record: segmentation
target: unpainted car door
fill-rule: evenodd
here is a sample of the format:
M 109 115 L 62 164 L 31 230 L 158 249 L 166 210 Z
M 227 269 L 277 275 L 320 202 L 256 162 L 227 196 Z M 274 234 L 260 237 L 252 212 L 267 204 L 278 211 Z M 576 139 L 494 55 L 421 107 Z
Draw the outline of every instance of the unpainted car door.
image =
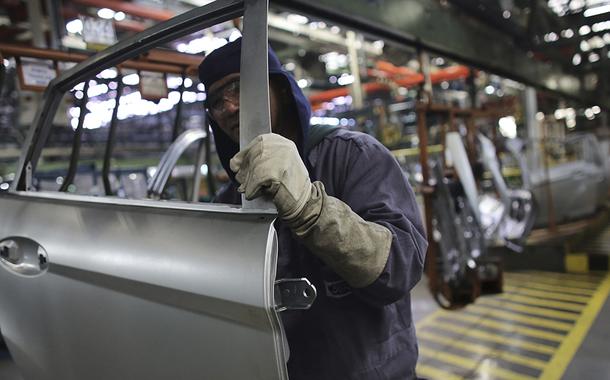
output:
M 275 212 L 263 203 L 247 204 L 243 208 L 176 202 L 140 201 L 31 191 L 31 177 L 62 94 L 91 75 L 163 43 L 243 14 L 245 19 L 244 45 L 247 39 L 266 57 L 266 0 L 219 0 L 179 16 L 121 42 L 69 70 L 51 82 L 45 93 L 45 100 L 31 128 L 11 191 L 0 196 L 0 329 L 15 361 L 26 379 L 286 379 L 287 348 L 277 310 L 290 307 L 288 299 L 282 300 L 273 287 L 283 286 L 282 293 L 303 292 L 302 284 L 283 281 L 275 283 L 277 245 L 273 223 Z M 254 78 L 258 76 L 266 85 L 266 61 L 251 65 L 242 91 L 256 89 Z M 265 108 L 252 118 L 264 127 L 268 128 L 268 96 Z M 250 133 L 261 133 L 241 123 Z M 295 296 L 294 302 L 304 301 Z M 248 24 L 249 19 L 259 20 Z

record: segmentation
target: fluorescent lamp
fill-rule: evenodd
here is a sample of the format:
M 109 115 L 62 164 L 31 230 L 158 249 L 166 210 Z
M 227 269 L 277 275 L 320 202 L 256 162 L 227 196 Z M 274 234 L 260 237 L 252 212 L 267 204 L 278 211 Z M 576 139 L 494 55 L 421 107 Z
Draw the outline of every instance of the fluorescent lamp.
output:
M 586 9 L 582 14 L 586 17 L 590 17 L 610 12 L 610 4 L 606 5 L 605 5 L 593 8 Z

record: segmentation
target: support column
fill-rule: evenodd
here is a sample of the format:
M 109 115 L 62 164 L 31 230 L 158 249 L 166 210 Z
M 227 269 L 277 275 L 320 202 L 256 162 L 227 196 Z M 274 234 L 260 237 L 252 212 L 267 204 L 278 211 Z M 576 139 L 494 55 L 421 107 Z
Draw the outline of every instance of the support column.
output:
M 359 109 L 363 107 L 364 98 L 360 75 L 360 68 L 358 56 L 356 33 L 350 30 L 346 34 L 346 40 L 348 51 L 350 70 L 354 80 L 351 87 L 352 105 L 354 109 Z
M 43 18 L 40 0 L 27 0 L 27 5 L 28 17 L 30 26 L 30 30 L 32 34 L 33 46 L 41 48 L 46 48 L 47 44 L 45 39 L 44 32 L 42 27 L 43 23 Z
M 535 117 L 538 110 L 536 94 L 536 90 L 532 87 L 526 87 L 524 95 L 524 109 L 525 123 L 527 130 L 527 137 L 532 143 L 529 152 L 529 158 L 536 166 L 529 169 L 532 170 L 539 169 L 542 162 L 541 144 L 543 136 L 542 126 Z

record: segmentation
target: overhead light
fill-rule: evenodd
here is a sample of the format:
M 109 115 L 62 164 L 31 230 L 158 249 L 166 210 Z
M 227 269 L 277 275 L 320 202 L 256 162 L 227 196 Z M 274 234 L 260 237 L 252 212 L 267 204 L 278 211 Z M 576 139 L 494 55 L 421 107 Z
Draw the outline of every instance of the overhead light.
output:
M 115 13 L 114 18 L 116 21 L 120 21 L 124 20 L 126 16 L 124 12 L 118 11 L 120 12 Z
M 579 28 L 579 33 L 581 36 L 589 34 L 591 32 L 591 28 L 587 25 L 584 25 Z
M 101 8 L 103 9 L 99 9 L 97 13 L 98 17 L 105 19 L 110 19 L 114 18 L 115 14 L 115 11 L 108 8 Z
M 559 120 L 565 118 L 566 114 L 566 113 L 564 109 L 557 109 L 556 111 L 555 109 L 554 115 L 555 119 Z
M 310 118 L 310 124 L 315 125 L 328 125 L 337 126 L 341 123 L 339 118 L 331 117 L 318 117 L 314 116 Z
M 502 13 L 504 19 L 509 19 L 511 16 L 511 12 L 507 10 L 503 11 L 503 15 Z
M 353 83 L 355 79 L 353 75 L 349 74 L 342 74 L 341 77 L 338 78 L 337 83 L 342 86 L 344 85 L 348 85 Z
M 592 110 L 594 113 L 595 114 L 599 114 L 601 112 L 601 108 L 598 106 L 594 106 L 593 105 Z
M 489 85 L 485 87 L 485 92 L 489 95 L 493 94 L 495 92 L 495 88 L 491 85 Z
M 290 14 L 287 16 L 287 20 L 290 22 L 296 23 L 297 24 L 304 25 L 308 23 L 309 21 L 310 20 L 306 17 L 301 15 L 295 14 Z
M 66 24 L 66 30 L 70 33 L 76 34 L 78 33 L 82 33 L 83 28 L 83 24 L 81 20 L 80 19 L 76 19 L 71 21 Z
M 598 32 L 610 29 L 610 21 L 602 21 L 604 22 L 600 22 L 593 24 L 592 28 L 591 28 L 593 32 Z
M 574 31 L 571 29 L 566 29 L 561 32 L 561 36 L 568 39 L 573 37 L 574 35 Z
M 167 87 L 171 89 L 175 89 L 179 88 L 182 84 L 182 78 L 179 76 L 168 76 L 166 80 Z
M 581 55 L 579 54 L 574 54 L 572 61 L 573 65 L 577 66 L 578 65 L 581 63 L 582 59 Z
M 513 116 L 507 116 L 499 119 L 499 130 L 502 135 L 507 138 L 517 138 L 517 130 L 516 121 Z
M 585 115 L 587 119 L 591 120 L 594 119 L 595 115 L 594 111 L 590 108 L 587 108 L 584 112 Z
M 124 76 L 122 80 L 125 85 L 135 85 L 139 84 L 139 77 L 137 73 L 132 73 L 134 74 L 131 74 Z
M 116 77 L 117 76 L 117 72 L 116 69 L 112 68 L 108 69 L 105 69 L 97 76 L 103 79 L 112 79 Z
M 553 32 L 550 33 L 546 34 L 545 33 L 544 38 L 545 42 L 554 42 L 558 40 L 559 38 L 557 34 Z
M 610 4 L 606 5 L 600 6 L 594 8 L 590 8 L 584 11 L 583 15 L 586 17 L 590 17 L 610 12 Z
M 595 48 L 599 49 L 603 48 L 605 44 L 604 39 L 601 39 L 603 38 L 599 36 L 595 36 L 588 40 L 590 46 L 593 48 Z
M 581 51 L 585 52 L 589 51 L 591 47 L 587 41 L 583 40 L 582 42 L 581 40 L 580 47 Z
M 588 60 L 592 63 L 596 62 L 600 60 L 600 56 L 596 53 L 591 53 L 588 58 L 590 59 Z

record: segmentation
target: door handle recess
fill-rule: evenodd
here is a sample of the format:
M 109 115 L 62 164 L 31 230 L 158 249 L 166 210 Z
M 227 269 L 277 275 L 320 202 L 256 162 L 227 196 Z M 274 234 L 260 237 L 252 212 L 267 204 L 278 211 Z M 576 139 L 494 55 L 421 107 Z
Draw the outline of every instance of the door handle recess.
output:
M 30 239 L 21 237 L 11 237 L 0 241 L 0 266 L 8 271 L 25 276 L 37 276 L 47 271 L 49 264 L 47 253 L 42 246 Z

